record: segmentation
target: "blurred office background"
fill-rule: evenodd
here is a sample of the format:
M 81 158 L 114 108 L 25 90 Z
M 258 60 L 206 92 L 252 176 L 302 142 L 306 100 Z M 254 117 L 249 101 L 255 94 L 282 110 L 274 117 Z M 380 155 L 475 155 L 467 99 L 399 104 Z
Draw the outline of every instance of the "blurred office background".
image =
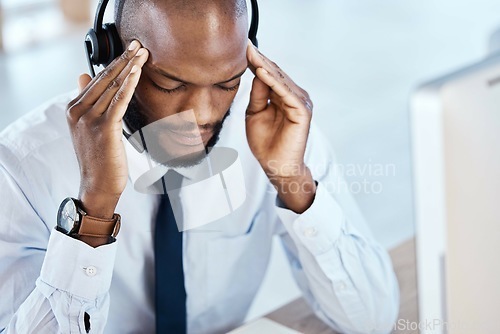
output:
M 420 83 L 478 60 L 487 55 L 490 38 L 500 23 L 500 2 L 493 0 L 282 0 L 260 0 L 261 18 L 259 41 L 262 52 L 279 64 L 296 82 L 309 91 L 315 104 L 315 119 L 328 138 L 346 172 L 345 176 L 376 238 L 389 249 L 414 236 L 410 158 L 410 140 L 407 105 L 411 91 Z M 96 0 L 0 0 L 1 15 L 0 90 L 0 129 L 49 98 L 75 88 L 78 75 L 87 70 L 83 49 L 83 38 L 95 10 Z M 276 242 L 272 261 L 265 283 L 248 316 L 252 318 L 269 311 L 297 297 L 299 292 L 291 277 L 280 245 Z

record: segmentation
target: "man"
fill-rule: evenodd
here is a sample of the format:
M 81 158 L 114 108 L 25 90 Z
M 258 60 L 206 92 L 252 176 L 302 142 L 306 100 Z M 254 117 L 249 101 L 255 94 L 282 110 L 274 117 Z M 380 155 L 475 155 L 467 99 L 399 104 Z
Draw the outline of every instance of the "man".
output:
M 268 263 L 273 235 L 279 234 L 287 253 L 295 279 L 316 314 L 334 329 L 346 333 L 388 333 L 398 313 L 398 288 L 388 255 L 373 239 L 350 195 L 331 186 L 340 184 L 340 176 L 335 173 L 333 157 L 323 138 L 311 123 L 312 104 L 307 93 L 293 82 L 282 70 L 246 41 L 247 19 L 245 1 L 150 0 L 146 1 L 118 1 L 116 17 L 119 33 L 127 50 L 92 81 L 87 74 L 79 78 L 79 93 L 71 98 L 62 97 L 26 116 L 3 132 L 0 141 L 0 260 L 0 332 L 12 333 L 153 333 L 225 333 L 241 324 L 261 283 Z M 203 145 L 229 147 L 239 151 L 248 196 L 242 206 L 217 222 L 217 230 L 193 229 L 180 232 L 181 282 L 172 275 L 160 280 L 157 272 L 172 265 L 159 261 L 158 244 L 170 244 L 155 234 L 157 217 L 170 210 L 163 197 L 135 192 L 133 182 L 142 156 L 122 137 L 122 127 L 134 132 L 147 125 L 186 110 L 193 110 Z M 56 213 L 62 200 L 68 196 L 79 197 L 77 203 L 87 215 L 103 222 L 115 221 L 115 212 L 122 216 L 121 231 L 111 230 L 105 239 L 82 231 L 66 236 L 63 229 L 56 229 Z M 250 89 L 243 74 L 248 66 L 254 78 Z M 163 320 L 176 322 L 169 330 L 160 329 Z M 157 292 L 166 288 L 172 295 L 162 299 Z M 177 169 L 181 176 L 189 177 L 189 168 Z M 200 203 L 208 200 L 209 194 L 200 194 Z M 175 224 L 172 220 L 162 219 L 164 223 Z

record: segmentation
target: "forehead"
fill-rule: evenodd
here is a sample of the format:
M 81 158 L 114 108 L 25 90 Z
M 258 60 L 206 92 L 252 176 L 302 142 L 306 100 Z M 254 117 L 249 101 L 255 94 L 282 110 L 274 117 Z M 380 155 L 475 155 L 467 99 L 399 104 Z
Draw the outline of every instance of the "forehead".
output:
M 235 72 L 239 72 L 246 67 L 247 19 L 245 15 L 239 18 L 223 15 L 217 11 L 209 12 L 197 17 L 178 15 L 153 7 L 149 7 L 142 12 L 140 22 L 149 22 L 138 27 L 138 37 L 144 47 L 150 51 L 150 57 L 147 63 L 170 73 L 181 77 L 187 81 L 194 82 L 224 81 Z

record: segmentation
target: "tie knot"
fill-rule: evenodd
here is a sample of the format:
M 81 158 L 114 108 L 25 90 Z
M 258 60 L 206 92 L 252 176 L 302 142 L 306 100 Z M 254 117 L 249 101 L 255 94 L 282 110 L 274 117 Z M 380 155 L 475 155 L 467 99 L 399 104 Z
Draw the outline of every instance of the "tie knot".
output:
M 176 190 L 181 188 L 183 176 L 175 171 L 171 169 L 170 169 L 162 178 L 164 194 L 167 194 L 168 191 Z

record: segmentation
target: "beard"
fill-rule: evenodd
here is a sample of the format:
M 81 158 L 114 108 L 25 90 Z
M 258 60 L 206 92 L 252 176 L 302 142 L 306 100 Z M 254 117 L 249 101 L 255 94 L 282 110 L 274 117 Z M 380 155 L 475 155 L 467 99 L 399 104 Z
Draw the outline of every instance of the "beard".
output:
M 149 154 L 152 160 L 160 164 L 175 168 L 178 167 L 191 167 L 200 164 L 209 152 L 211 148 L 215 146 L 219 139 L 221 130 L 226 119 L 230 114 L 231 109 L 229 108 L 221 120 L 210 124 L 201 125 L 200 128 L 206 131 L 210 131 L 212 135 L 206 144 L 201 143 L 194 148 L 181 150 L 172 148 L 168 144 L 168 134 L 166 140 L 164 134 L 167 130 L 163 130 L 159 131 L 153 135 L 148 137 L 148 145 L 155 148 L 149 150 L 145 143 L 142 131 L 140 133 L 145 149 Z M 129 104 L 126 112 L 123 118 L 133 134 L 150 124 L 139 106 L 139 105 L 134 95 Z M 166 156 L 174 158 L 165 159 Z M 152 139 L 154 144 L 150 145 Z M 173 136 L 170 133 L 170 138 Z

